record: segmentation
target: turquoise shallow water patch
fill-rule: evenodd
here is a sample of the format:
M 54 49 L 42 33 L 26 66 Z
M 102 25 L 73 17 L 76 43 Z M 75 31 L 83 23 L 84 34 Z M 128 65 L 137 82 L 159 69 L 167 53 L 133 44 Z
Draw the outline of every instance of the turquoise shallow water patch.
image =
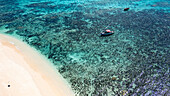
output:
M 81 63 L 85 61 L 82 60 L 82 56 L 83 58 L 85 53 L 79 52 L 81 53 L 74 53 L 68 54 L 68 57 L 72 59 L 71 60 L 73 63 L 74 61 L 77 62 L 81 62 Z
M 148 0 L 150 1 L 146 0 L 143 0 L 139 1 L 133 2 L 134 6 L 134 8 L 133 6 L 134 10 L 139 11 L 146 9 L 151 9 L 164 10 L 165 12 L 169 12 L 170 10 L 170 2 L 167 0 Z

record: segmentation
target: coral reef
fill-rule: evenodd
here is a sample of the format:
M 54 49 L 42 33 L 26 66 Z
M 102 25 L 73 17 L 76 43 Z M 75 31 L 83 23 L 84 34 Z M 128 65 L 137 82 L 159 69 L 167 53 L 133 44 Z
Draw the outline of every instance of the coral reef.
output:
M 0 3 L 6 11 L 1 10 L 0 25 L 6 25 L 9 30 L 7 34 L 11 34 L 15 36 L 20 36 L 24 41 L 33 46 L 53 62 L 56 67 L 65 79 L 70 83 L 72 88 L 78 96 L 140 96 L 159 96 L 163 95 L 168 96 L 170 93 L 169 85 L 170 77 L 169 79 L 170 57 L 170 41 L 169 28 L 170 24 L 169 19 L 170 14 L 163 11 L 165 10 L 149 9 L 138 11 L 132 9 L 126 12 L 119 8 L 118 7 L 110 6 L 111 3 L 117 1 L 106 0 L 107 2 L 103 3 L 103 0 L 90 0 L 85 2 L 68 3 L 62 2 L 56 4 L 55 2 L 36 2 L 30 4 L 26 4 L 22 7 L 16 7 L 16 9 L 8 9 L 7 2 L 0 2 Z M 107 28 L 113 30 L 115 34 L 108 37 L 100 37 L 99 34 Z M 129 0 L 129 3 L 134 4 L 139 0 Z M 156 4 L 163 6 L 161 2 Z M 19 6 L 17 3 L 12 6 Z M 123 2 L 128 0 L 119 0 Z M 32 10 L 33 7 L 37 10 Z M 124 6 L 121 2 L 120 5 Z M 103 8 L 104 5 L 107 8 Z

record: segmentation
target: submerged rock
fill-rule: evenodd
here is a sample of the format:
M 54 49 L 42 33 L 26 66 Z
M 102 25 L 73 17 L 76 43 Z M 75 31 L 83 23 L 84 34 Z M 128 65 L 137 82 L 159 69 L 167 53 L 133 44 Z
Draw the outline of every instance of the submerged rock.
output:
M 27 39 L 29 40 L 27 42 L 32 45 L 37 44 L 35 43 L 39 42 L 39 40 L 40 40 L 38 36 L 33 36 Z

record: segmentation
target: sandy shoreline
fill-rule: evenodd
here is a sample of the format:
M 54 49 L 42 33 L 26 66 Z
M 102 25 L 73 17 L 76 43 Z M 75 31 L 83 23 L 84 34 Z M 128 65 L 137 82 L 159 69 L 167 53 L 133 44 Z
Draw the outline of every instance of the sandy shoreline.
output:
M 0 96 L 74 96 L 74 94 L 67 82 L 63 79 L 61 75 L 51 66 L 49 61 L 43 56 L 40 54 L 34 49 L 22 42 L 12 37 L 0 34 L 0 84 Z

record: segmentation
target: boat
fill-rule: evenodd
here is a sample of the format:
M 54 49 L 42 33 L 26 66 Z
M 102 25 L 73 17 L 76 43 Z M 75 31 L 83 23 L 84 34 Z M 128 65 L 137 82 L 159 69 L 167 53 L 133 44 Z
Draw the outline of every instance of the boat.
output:
M 101 32 L 101 34 L 99 35 L 104 36 L 109 36 L 113 34 L 115 32 Z
M 130 9 L 128 8 L 124 8 L 124 11 L 128 11 Z

